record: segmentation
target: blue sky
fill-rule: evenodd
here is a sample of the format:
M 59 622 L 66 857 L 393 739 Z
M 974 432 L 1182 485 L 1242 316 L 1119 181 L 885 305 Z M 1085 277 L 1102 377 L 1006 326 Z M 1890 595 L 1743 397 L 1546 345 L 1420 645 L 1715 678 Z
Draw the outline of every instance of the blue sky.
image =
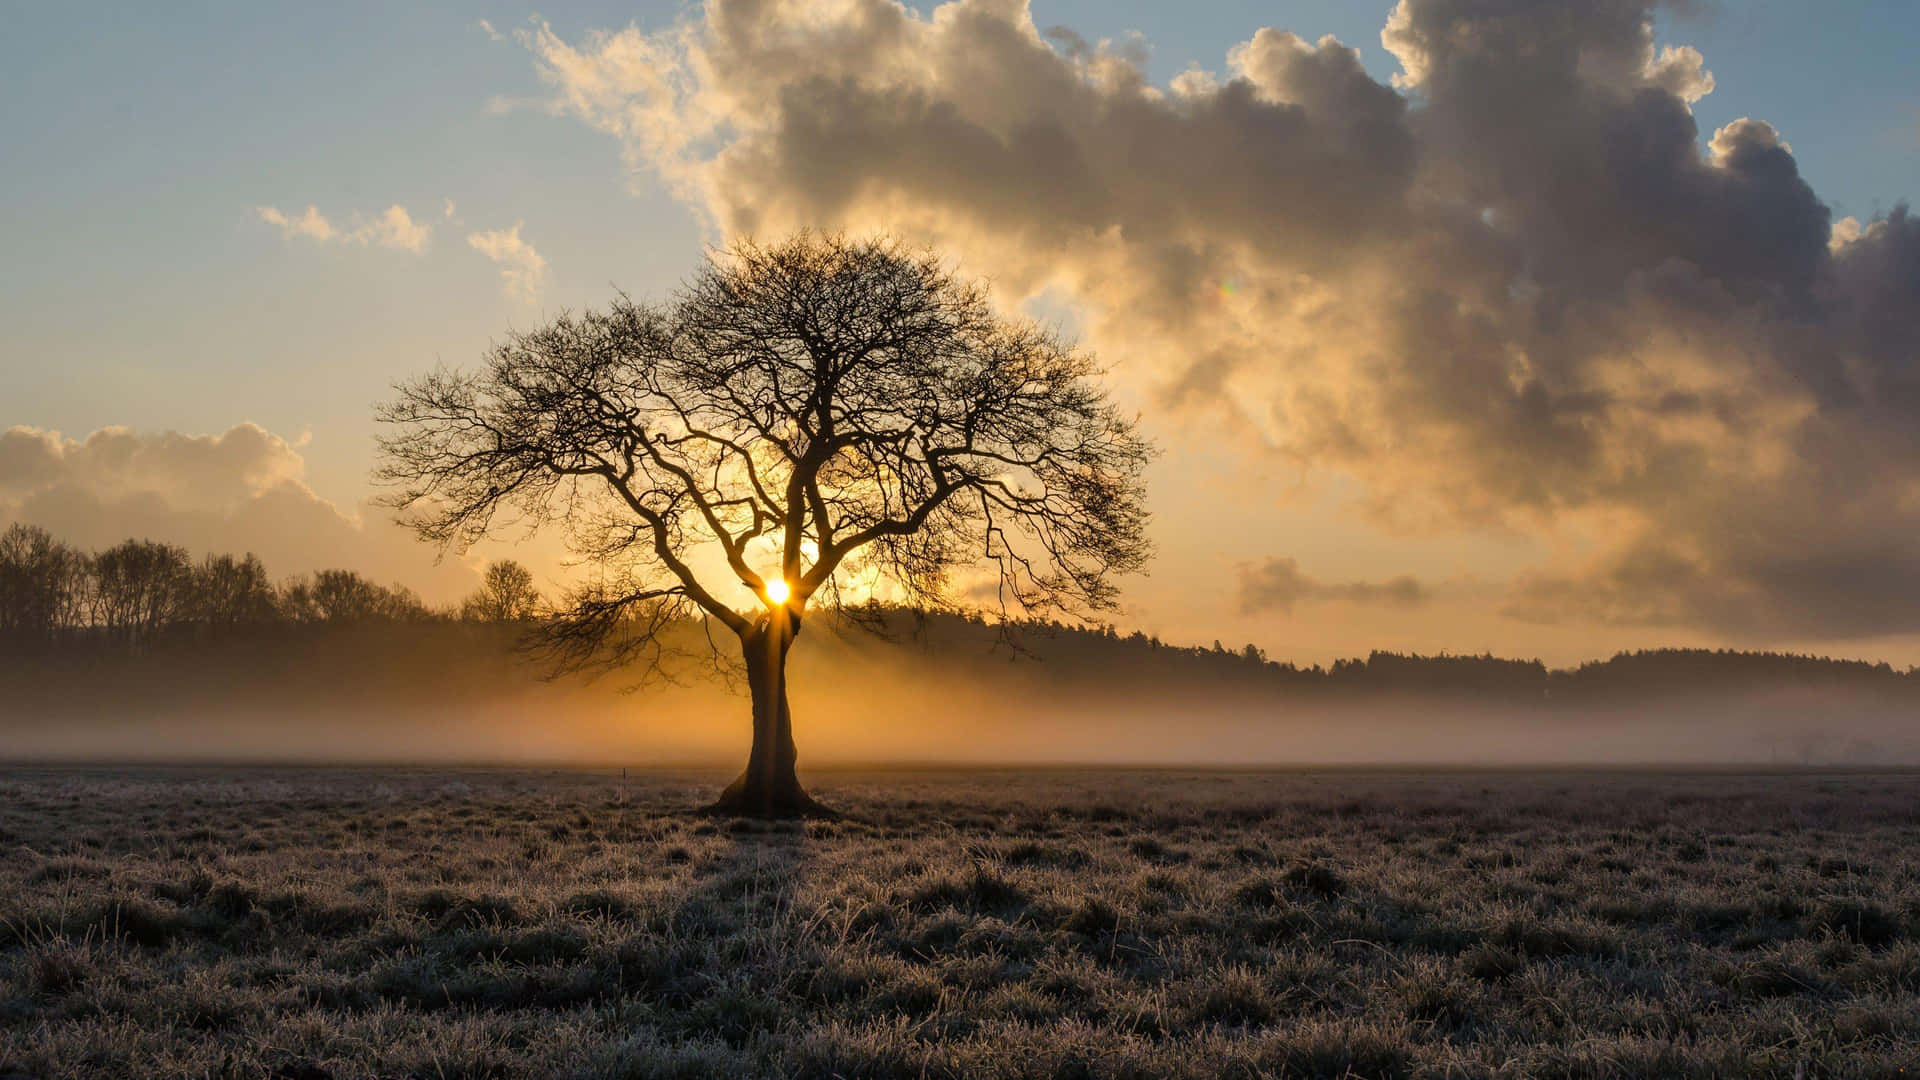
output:
M 25 425 L 79 436 L 106 425 L 212 434 L 249 420 L 299 443 L 313 489 L 344 506 L 364 497 L 373 454 L 371 408 L 393 381 L 438 363 L 471 364 L 490 338 L 561 308 L 600 304 L 614 288 L 657 295 L 688 271 L 704 238 L 692 214 L 645 176 L 628 173 L 615 140 L 540 106 L 551 92 L 512 33 L 538 15 L 570 43 L 594 29 L 663 28 L 686 10 L 682 4 L 457 5 L 453 4 L 196 5 L 39 5 L 14 9 L 0 47 L 0 189 L 9 257 L 0 261 L 0 426 Z M 1838 216 L 1877 217 L 1920 189 L 1920 83 L 1911 60 L 1920 44 L 1920 5 L 1890 0 L 1814 4 L 1764 0 L 1660 15 L 1661 42 L 1699 47 L 1718 85 L 1694 110 L 1703 136 L 1742 115 L 1770 121 L 1792 146 L 1802 172 Z M 1064 25 L 1093 41 L 1138 32 L 1149 46 L 1148 76 L 1161 85 L 1192 64 L 1222 72 L 1226 51 L 1266 25 L 1355 44 L 1368 71 L 1383 82 L 1398 69 L 1378 38 L 1391 4 L 1318 0 L 1168 4 L 1078 0 L 1032 0 L 1038 26 Z M 257 216 L 266 205 L 296 216 L 312 204 L 343 232 L 396 204 L 433 231 L 424 253 L 289 237 Z M 468 234 L 516 227 L 548 263 L 542 290 L 531 302 L 504 289 L 500 267 L 469 245 Z M 1404 565 L 1413 549 L 1379 534 L 1318 532 L 1292 551 L 1336 561 L 1360 549 Z

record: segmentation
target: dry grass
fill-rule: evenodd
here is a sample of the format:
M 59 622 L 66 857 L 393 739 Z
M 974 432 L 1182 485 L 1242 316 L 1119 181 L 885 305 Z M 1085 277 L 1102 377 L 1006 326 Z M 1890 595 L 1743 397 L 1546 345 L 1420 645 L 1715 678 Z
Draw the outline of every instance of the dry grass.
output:
M 1388 773 L 1173 774 L 1169 773 L 825 774 L 814 785 L 850 818 L 801 826 L 716 823 L 687 814 L 722 778 L 681 774 L 630 781 L 588 773 L 11 770 L 0 785 L 0 1076 L 570 1077 L 915 1076 L 1881 1076 L 1920 1061 L 1919 778 L 1903 775 Z

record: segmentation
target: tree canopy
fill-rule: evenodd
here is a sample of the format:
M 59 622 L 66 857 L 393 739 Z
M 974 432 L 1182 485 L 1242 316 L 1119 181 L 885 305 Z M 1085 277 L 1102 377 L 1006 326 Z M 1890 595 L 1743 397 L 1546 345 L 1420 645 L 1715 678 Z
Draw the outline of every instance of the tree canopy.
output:
M 1094 360 L 1039 323 L 996 315 L 983 285 L 958 278 L 938 257 L 889 240 L 803 234 L 770 247 L 744 241 L 712 256 L 669 303 L 647 304 L 622 295 L 605 310 L 566 315 L 495 345 L 478 371 L 439 371 L 404 384 L 380 417 L 392 426 L 379 476 L 399 489 L 394 501 L 424 538 L 459 549 L 512 520 L 532 528 L 560 525 L 593 573 L 557 617 L 577 642 L 599 647 L 618 640 L 617 661 L 630 660 L 652 635 L 615 632 L 691 614 L 748 634 L 777 579 L 797 613 L 814 597 L 845 602 L 851 576 L 898 602 L 942 608 L 965 600 L 956 573 L 975 564 L 993 571 L 982 597 L 1008 615 L 1111 610 L 1117 576 L 1142 569 L 1149 553 L 1140 474 L 1152 451 L 1098 383 Z M 703 548 L 724 571 L 699 565 Z

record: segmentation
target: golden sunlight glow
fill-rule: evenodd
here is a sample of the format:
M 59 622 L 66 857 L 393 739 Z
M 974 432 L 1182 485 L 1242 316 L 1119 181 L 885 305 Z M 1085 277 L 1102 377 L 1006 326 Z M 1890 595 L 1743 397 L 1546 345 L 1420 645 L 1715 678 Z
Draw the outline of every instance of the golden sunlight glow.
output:
M 766 596 L 776 605 L 785 603 L 789 598 L 790 590 L 786 581 L 781 578 L 774 578 L 766 583 Z

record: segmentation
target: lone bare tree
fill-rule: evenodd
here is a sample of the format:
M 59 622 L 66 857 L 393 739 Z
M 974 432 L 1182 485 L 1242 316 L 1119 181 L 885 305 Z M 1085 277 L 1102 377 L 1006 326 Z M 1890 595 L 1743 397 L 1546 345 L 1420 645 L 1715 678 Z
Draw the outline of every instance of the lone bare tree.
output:
M 441 371 L 401 384 L 379 417 L 396 431 L 384 440 L 380 478 L 398 488 L 391 501 L 423 539 L 459 550 L 506 523 L 563 528 L 595 579 L 565 598 L 538 633 L 560 668 L 659 660 L 669 631 L 694 619 L 716 622 L 737 637 L 752 699 L 753 739 L 748 765 L 713 807 L 724 812 L 787 816 L 821 811 L 800 785 L 785 682 L 786 657 L 810 606 L 855 611 L 860 595 L 932 608 L 956 606 L 963 588 L 996 598 L 1002 616 L 1110 611 L 1117 576 L 1141 569 L 1149 555 L 1141 473 L 1153 450 L 1101 388 L 1092 358 L 1038 324 L 995 316 L 983 285 L 958 279 L 937 256 L 895 242 L 803 233 L 771 247 L 745 242 L 710 256 L 667 305 L 618 299 L 606 310 L 566 316 L 495 345 L 478 373 Z

